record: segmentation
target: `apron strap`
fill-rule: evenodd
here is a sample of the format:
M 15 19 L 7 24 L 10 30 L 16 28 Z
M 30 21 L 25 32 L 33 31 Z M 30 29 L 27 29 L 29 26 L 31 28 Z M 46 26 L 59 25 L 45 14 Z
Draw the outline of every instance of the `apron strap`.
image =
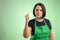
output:
M 35 20 L 35 28 L 36 26 L 36 18 Z
M 44 22 L 46 26 L 47 25 L 48 26 L 45 20 L 44 18 Z
M 45 18 L 44 20 L 45 25 L 46 23 Z
M 43 22 L 44 20 L 45 25 L 47 25 L 46 21 L 45 20 L 44 18 Z M 35 20 L 35 27 L 36 25 L 36 18 Z

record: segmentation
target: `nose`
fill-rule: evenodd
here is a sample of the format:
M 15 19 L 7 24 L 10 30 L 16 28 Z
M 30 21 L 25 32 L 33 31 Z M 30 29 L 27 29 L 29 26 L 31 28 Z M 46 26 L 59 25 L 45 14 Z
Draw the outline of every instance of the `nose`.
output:
M 40 11 L 37 11 L 37 13 L 40 13 Z

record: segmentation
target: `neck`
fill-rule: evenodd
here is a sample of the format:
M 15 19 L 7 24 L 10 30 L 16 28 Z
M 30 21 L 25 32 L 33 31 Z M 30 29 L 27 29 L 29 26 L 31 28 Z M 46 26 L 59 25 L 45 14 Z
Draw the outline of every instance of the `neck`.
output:
M 36 21 L 41 22 L 45 19 L 42 18 L 36 18 Z

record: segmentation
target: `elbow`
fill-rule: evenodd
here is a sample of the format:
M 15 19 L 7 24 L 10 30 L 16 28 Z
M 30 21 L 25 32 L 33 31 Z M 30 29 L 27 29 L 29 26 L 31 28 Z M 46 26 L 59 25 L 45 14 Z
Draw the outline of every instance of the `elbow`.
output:
M 28 36 L 24 36 L 24 38 L 28 38 Z
M 53 40 L 53 36 L 51 34 L 50 36 L 50 40 Z
M 50 40 L 53 40 L 53 37 L 50 37 Z
M 29 36 L 25 34 L 23 34 L 24 39 L 25 38 L 28 38 Z

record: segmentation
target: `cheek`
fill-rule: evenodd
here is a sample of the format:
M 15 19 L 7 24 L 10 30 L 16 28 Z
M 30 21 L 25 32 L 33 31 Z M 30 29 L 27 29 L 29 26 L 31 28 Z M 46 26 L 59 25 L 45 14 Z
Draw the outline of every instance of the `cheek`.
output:
M 35 16 L 37 12 L 35 10 Z
M 44 15 L 42 14 L 44 13 L 40 12 L 40 16 Z

